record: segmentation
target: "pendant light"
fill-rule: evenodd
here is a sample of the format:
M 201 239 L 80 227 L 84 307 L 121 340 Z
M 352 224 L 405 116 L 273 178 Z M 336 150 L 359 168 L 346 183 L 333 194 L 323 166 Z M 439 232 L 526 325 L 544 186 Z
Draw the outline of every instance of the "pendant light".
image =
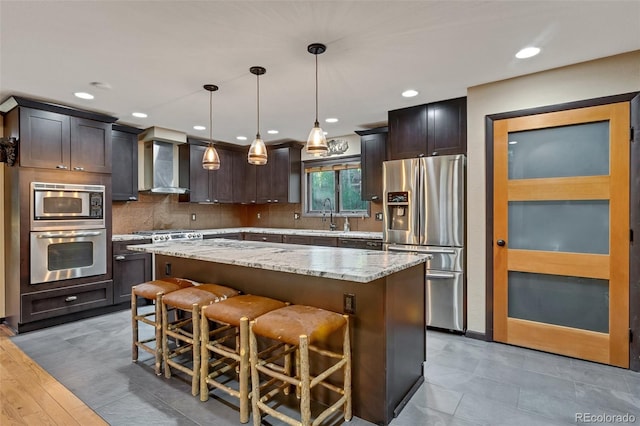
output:
M 265 74 L 267 70 L 263 67 L 255 66 L 250 68 L 250 72 L 257 76 L 257 130 L 256 137 L 253 141 L 249 149 L 248 156 L 248 163 L 256 165 L 263 165 L 267 164 L 267 152 L 265 144 L 260 135 L 260 99 L 259 76 Z
M 209 170 L 216 170 L 220 168 L 220 160 L 217 151 L 213 145 L 212 130 L 212 118 L 213 114 L 212 109 L 212 93 L 218 90 L 218 86 L 211 84 L 207 84 L 203 86 L 210 94 L 209 117 L 210 115 L 209 128 L 209 143 L 204 153 L 202 161 L 202 168 Z
M 318 55 L 324 53 L 326 50 L 326 45 L 319 43 L 312 43 L 307 48 L 308 52 L 315 56 L 315 67 L 316 71 L 315 78 L 315 121 L 314 126 L 308 136 L 306 147 L 306 152 L 313 155 L 318 156 L 326 154 L 328 150 L 327 142 L 322 129 L 320 128 L 318 120 Z

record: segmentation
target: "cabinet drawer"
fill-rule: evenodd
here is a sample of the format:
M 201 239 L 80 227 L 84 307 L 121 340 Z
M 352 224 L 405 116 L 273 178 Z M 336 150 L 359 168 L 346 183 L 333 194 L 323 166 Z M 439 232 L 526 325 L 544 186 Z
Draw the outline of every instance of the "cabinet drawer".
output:
M 244 233 L 244 240 L 253 241 L 274 242 L 279 243 L 283 243 L 282 235 L 271 234 L 251 233 Z
M 337 238 L 333 237 L 313 236 L 286 235 L 285 235 L 284 234 L 283 239 L 284 243 L 304 245 L 328 246 L 337 247 Z
M 238 232 L 238 233 L 219 234 L 215 234 L 203 235 L 203 239 L 216 239 L 220 238 L 236 240 L 242 240 L 242 233 Z
M 96 308 L 111 305 L 113 302 L 113 282 L 110 280 L 101 282 L 78 285 L 75 286 L 24 294 L 21 297 L 21 322 L 25 323 Z
M 382 250 L 382 241 L 374 240 L 350 239 L 340 238 L 338 241 L 339 247 L 348 248 L 368 249 L 373 250 Z

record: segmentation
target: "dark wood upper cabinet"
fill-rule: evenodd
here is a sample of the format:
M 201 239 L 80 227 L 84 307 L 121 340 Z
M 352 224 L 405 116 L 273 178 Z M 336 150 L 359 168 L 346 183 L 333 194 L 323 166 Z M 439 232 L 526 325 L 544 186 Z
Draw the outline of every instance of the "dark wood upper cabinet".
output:
M 301 150 L 302 146 L 297 144 L 288 144 L 286 145 L 268 148 L 268 161 L 266 165 L 262 166 L 256 166 L 256 203 L 300 203 L 301 175 Z
M 116 118 L 72 109 L 62 106 L 32 101 L 27 99 L 14 97 L 19 106 L 7 113 L 10 133 L 19 137 L 19 148 L 20 166 L 27 167 L 102 173 L 111 173 L 112 159 L 112 123 Z M 17 125 L 19 129 L 10 128 Z
M 249 164 L 247 160 L 248 148 L 245 150 L 232 152 L 233 170 L 233 197 L 234 203 L 249 204 L 256 204 L 256 178 L 257 168 L 263 166 L 257 166 Z
M 391 160 L 427 156 L 427 105 L 419 105 L 411 107 L 395 110 L 388 112 L 388 158 Z
M 462 97 L 445 101 L 428 104 L 428 126 L 427 151 L 429 156 L 460 154 L 466 154 L 467 146 L 466 97 Z
M 111 173 L 112 159 L 112 143 L 111 138 L 112 124 L 100 122 L 83 118 L 71 117 L 71 135 L 70 139 L 71 151 L 71 170 L 104 173 Z
M 20 108 L 12 111 L 8 114 L 19 114 L 20 165 L 25 167 L 69 169 L 71 163 L 70 123 L 70 117 L 66 115 L 27 108 Z
M 134 201 L 138 199 L 138 134 L 142 131 L 140 129 L 114 124 L 111 137 L 112 141 L 112 200 L 117 201 Z
M 231 151 L 216 145 L 216 150 L 220 159 L 220 168 L 216 170 L 207 170 L 202 167 L 202 158 L 207 146 L 191 142 L 179 146 L 180 169 L 180 186 L 190 188 L 186 194 L 180 195 L 179 200 L 184 201 L 202 203 L 233 203 L 233 175 L 234 163 Z
M 361 199 L 368 201 L 377 201 L 382 200 L 382 193 L 383 189 L 382 178 L 382 164 L 386 159 L 387 132 L 388 128 L 385 127 L 363 131 L 356 131 L 361 137 L 361 164 L 362 176 Z
M 388 137 L 388 159 L 392 160 L 428 156 L 458 154 L 466 154 L 467 139 L 466 124 L 466 97 L 462 97 L 443 101 L 390 111 L 388 115 L 389 132 Z

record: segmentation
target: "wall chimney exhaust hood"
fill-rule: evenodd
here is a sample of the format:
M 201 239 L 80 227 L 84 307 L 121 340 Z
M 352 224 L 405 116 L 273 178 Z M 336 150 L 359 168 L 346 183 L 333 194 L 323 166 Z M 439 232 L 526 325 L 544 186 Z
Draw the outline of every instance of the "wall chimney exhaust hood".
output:
M 179 162 L 178 145 L 187 142 L 186 134 L 172 130 L 156 127 L 151 127 L 139 135 L 139 170 L 139 190 L 163 194 L 184 194 L 189 189 L 179 187 Z

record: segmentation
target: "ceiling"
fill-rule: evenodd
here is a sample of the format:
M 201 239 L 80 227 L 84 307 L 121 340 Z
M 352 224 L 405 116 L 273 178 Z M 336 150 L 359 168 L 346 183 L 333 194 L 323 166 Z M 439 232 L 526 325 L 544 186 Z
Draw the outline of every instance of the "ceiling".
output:
M 319 119 L 328 137 L 345 135 L 386 122 L 388 110 L 467 95 L 468 87 L 625 52 L 640 49 L 640 1 L 298 1 L 0 1 L 0 102 L 12 95 L 21 95 L 117 116 L 120 122 L 142 128 L 160 126 L 206 139 L 210 130 L 194 131 L 193 125 L 209 126 L 209 94 L 201 86 L 211 82 L 221 88 L 213 94 L 213 139 L 248 146 L 256 132 L 256 77 L 249 72 L 250 66 L 264 66 L 268 72 L 260 78 L 260 131 L 267 143 L 278 140 L 305 140 L 314 122 L 315 62 L 306 45 L 317 41 L 327 45 L 327 51 L 319 57 Z M 540 55 L 523 61 L 513 58 L 516 51 L 531 44 L 543 48 Z M 94 94 L 94 100 L 81 100 L 72 95 L 79 90 Z M 410 87 L 420 92 L 416 98 L 402 98 L 400 93 Z M 131 117 L 133 111 L 147 112 L 147 119 Z M 105 83 L 109 88 L 92 87 L 91 82 Z M 324 123 L 327 117 L 338 117 L 338 123 Z M 270 129 L 280 130 L 278 135 L 267 134 Z M 239 135 L 247 136 L 246 142 L 235 139 Z

